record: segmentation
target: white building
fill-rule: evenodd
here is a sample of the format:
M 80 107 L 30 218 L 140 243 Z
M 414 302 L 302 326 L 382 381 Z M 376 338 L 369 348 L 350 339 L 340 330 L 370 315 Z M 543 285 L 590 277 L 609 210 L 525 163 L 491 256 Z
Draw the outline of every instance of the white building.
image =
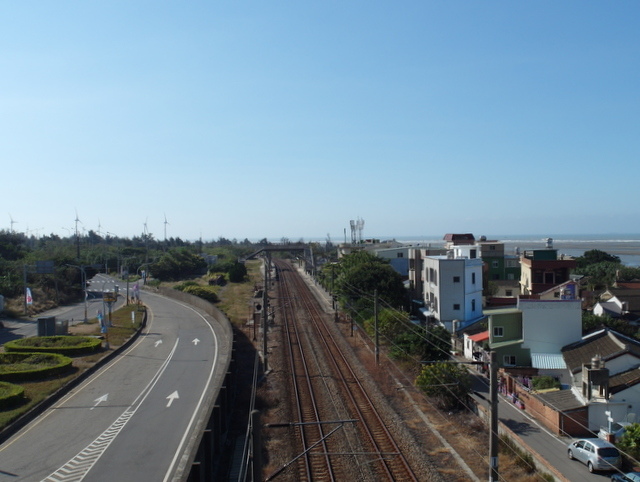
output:
M 458 320 L 456 331 L 465 327 L 479 320 L 483 316 L 482 303 L 483 279 L 483 260 L 477 256 L 480 252 L 478 245 L 463 245 L 461 246 L 452 246 L 446 255 L 426 256 L 423 261 L 423 297 L 426 307 L 424 311 L 426 316 L 440 323 L 450 331 L 454 330 L 453 321 Z

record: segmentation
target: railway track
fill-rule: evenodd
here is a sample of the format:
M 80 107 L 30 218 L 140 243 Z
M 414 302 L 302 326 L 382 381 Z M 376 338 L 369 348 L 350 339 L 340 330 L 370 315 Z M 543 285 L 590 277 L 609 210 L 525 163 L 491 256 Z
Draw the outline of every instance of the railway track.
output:
M 297 428 L 301 446 L 301 455 L 297 460 L 298 480 L 344 480 L 354 458 L 366 458 L 366 471 L 377 480 L 418 480 L 368 394 L 326 324 L 326 317 L 309 288 L 288 262 L 276 259 L 274 263 L 279 274 L 278 296 L 282 321 L 288 346 L 289 364 L 292 376 L 292 391 L 298 416 Z M 318 381 L 328 375 L 339 387 L 341 400 L 352 419 L 356 421 L 359 442 L 361 446 L 358 452 L 349 454 L 333 448 L 336 437 L 331 430 L 338 430 L 327 422 L 336 422 L 334 413 L 318 391 L 323 385 Z M 317 364 L 316 357 L 322 357 L 331 374 L 321 374 L 314 368 Z M 315 340 L 312 347 L 310 339 Z

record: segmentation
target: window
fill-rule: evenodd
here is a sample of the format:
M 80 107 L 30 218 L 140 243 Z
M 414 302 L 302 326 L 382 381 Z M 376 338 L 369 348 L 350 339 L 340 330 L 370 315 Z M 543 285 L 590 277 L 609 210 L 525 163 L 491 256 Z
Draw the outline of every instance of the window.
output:
M 495 245 L 489 245 L 489 250 L 494 251 L 495 251 L 496 247 Z
M 476 259 L 477 255 L 477 250 L 475 249 L 471 249 L 470 252 L 470 258 L 472 259 Z
M 472 312 L 475 312 L 476 310 L 476 301 L 477 300 L 473 299 L 471 301 L 471 308 Z
M 404 254 L 405 253 L 400 252 L 398 254 L 397 252 L 397 257 L 399 258 L 403 258 Z
M 454 304 L 453 306 L 453 310 L 460 310 L 460 304 Z
M 514 274 L 512 273 L 508 273 L 507 276 L 507 280 L 514 280 Z
M 503 358 L 503 363 L 504 365 L 508 365 L 515 366 L 516 364 L 516 356 L 512 355 L 504 355 Z
M 475 284 L 476 282 L 476 273 L 474 272 L 470 273 L 472 274 L 472 284 Z
M 454 276 L 453 278 L 453 282 L 455 283 L 459 283 L 460 281 L 460 276 Z
M 511 297 L 512 295 L 513 297 L 513 291 L 511 290 L 506 290 L 505 292 L 505 296 Z
M 499 268 L 499 262 L 495 260 L 493 261 L 492 262 L 492 268 Z
M 493 333 L 494 337 L 502 337 L 504 336 L 503 331 L 503 327 L 499 326 L 497 326 L 493 328 Z

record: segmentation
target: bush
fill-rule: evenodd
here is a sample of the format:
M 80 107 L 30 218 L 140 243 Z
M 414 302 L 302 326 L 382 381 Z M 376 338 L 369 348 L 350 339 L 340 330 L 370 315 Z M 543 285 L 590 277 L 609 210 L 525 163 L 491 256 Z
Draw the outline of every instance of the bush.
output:
M 5 352 L 35 352 L 56 353 L 68 356 L 78 356 L 95 353 L 101 349 L 101 340 L 97 338 L 77 336 L 45 336 L 43 337 L 32 337 L 13 340 L 4 344 Z
M 24 401 L 24 395 L 25 389 L 21 386 L 13 384 L 6 382 L 0 382 L 0 410 L 6 410 L 11 409 L 23 403 Z
M 174 289 L 181 291 L 186 291 L 187 288 L 194 286 L 199 286 L 199 284 L 195 281 L 185 281 L 185 282 L 178 284 L 174 286 Z
M 19 353 L 0 353 L 0 381 L 8 382 L 37 380 L 54 376 L 67 372 L 71 369 L 72 363 L 72 359 L 63 355 L 52 353 Z
M 182 291 L 190 294 L 197 296 L 206 300 L 212 303 L 216 303 L 220 301 L 216 293 L 212 288 L 203 286 L 195 285 L 197 286 L 188 286 Z
M 549 376 L 539 376 L 533 378 L 533 388 L 536 390 L 542 390 L 554 388 L 560 388 L 561 386 L 559 381 L 553 377 Z

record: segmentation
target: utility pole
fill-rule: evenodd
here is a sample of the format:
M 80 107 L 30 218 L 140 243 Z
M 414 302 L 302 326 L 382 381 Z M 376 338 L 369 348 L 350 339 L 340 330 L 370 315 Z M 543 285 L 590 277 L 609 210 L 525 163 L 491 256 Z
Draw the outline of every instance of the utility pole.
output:
M 490 351 L 490 401 L 491 405 L 490 416 L 490 438 L 489 442 L 490 456 L 490 471 L 489 482 L 496 482 L 499 480 L 498 469 L 498 445 L 499 441 L 498 434 L 498 412 L 497 367 L 496 351 Z
M 375 338 L 375 358 L 376 364 L 379 364 L 379 343 L 378 320 L 378 293 L 377 288 L 374 292 L 374 316 Z
M 265 270 L 265 282 L 263 292 L 263 324 L 263 357 L 264 369 L 265 373 L 268 369 L 267 342 L 267 331 L 268 293 L 269 279 L 270 275 L 271 263 L 270 253 L 267 252 Z

